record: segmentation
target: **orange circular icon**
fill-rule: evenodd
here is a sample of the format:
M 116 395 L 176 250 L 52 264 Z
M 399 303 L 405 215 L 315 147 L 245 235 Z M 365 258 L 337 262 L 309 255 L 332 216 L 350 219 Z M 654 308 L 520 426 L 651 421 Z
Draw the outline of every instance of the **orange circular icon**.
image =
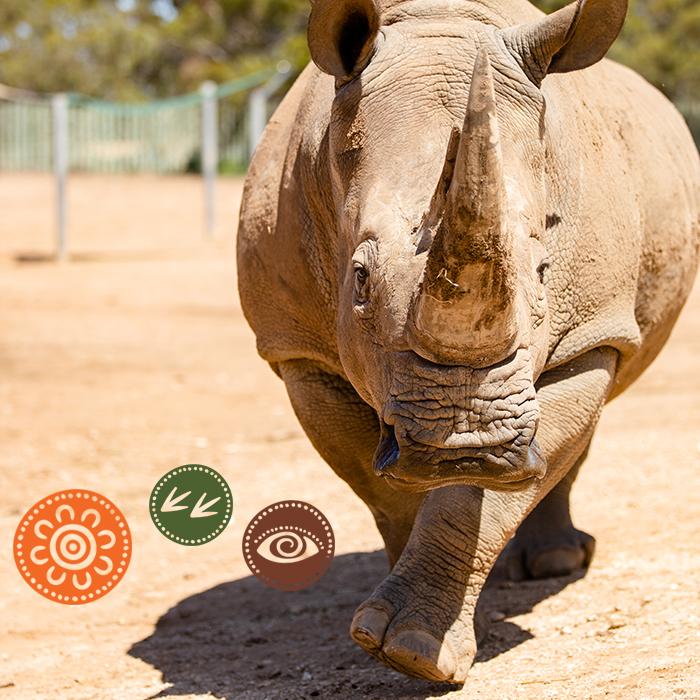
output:
M 98 493 L 80 489 L 71 489 L 58 492 L 46 497 L 32 506 L 22 518 L 15 533 L 13 548 L 16 565 L 24 580 L 35 590 L 50 600 L 69 605 L 85 604 L 102 597 L 116 586 L 127 570 L 131 555 L 131 534 L 124 516 L 114 504 Z

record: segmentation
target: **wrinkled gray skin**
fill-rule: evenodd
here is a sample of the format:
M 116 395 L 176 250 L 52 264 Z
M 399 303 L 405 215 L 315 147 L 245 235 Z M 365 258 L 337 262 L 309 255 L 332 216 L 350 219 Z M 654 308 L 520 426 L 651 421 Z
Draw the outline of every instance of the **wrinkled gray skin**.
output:
M 660 351 L 691 288 L 698 258 L 700 165 L 688 130 L 672 105 L 634 73 L 602 58 L 623 24 L 625 0 L 582 0 L 546 18 L 524 0 L 383 0 L 315 0 L 308 36 L 313 59 L 272 119 L 252 163 L 244 197 L 239 235 L 239 283 L 244 312 L 257 336 L 259 352 L 284 381 L 297 416 L 319 453 L 368 505 L 384 538 L 392 570 L 355 614 L 350 634 L 369 653 L 405 673 L 434 680 L 464 681 L 475 652 L 474 607 L 486 577 L 506 544 L 510 571 L 515 578 L 566 574 L 589 563 L 594 540 L 571 525 L 568 492 L 586 453 L 603 405 L 633 382 Z

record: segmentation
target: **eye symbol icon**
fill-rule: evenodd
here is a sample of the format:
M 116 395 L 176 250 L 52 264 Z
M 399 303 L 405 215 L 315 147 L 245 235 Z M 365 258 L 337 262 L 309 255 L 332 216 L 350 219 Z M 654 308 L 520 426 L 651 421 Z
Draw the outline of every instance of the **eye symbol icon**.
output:
M 257 549 L 258 555 L 271 562 L 283 564 L 291 564 L 299 562 L 314 556 L 320 552 L 319 546 L 307 534 L 300 534 L 288 530 L 271 534 L 265 533 Z
M 242 552 L 246 563 L 253 575 L 272 588 L 284 591 L 297 591 L 310 587 L 320 579 L 331 565 L 335 549 L 335 541 L 332 528 L 327 518 L 314 506 L 303 501 L 289 500 L 274 503 L 258 513 L 249 523 L 243 535 Z

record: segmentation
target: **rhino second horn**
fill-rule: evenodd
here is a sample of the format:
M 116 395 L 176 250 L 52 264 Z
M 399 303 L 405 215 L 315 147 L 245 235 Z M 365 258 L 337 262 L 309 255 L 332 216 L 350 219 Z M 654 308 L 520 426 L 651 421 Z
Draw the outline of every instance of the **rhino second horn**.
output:
M 516 292 L 516 276 L 511 239 L 506 221 L 506 195 L 492 70 L 486 49 L 480 49 L 475 62 L 466 114 L 451 182 L 445 199 L 444 210 L 429 254 L 420 288 L 413 305 L 409 331 L 418 353 L 435 362 L 480 366 L 497 363 L 512 352 L 517 333 L 515 302 Z

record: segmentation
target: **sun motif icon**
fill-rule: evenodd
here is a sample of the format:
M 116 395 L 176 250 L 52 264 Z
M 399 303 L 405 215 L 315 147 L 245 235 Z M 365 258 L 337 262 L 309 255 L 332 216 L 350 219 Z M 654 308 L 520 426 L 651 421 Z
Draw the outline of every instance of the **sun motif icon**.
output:
M 26 512 L 16 530 L 13 549 L 17 568 L 27 583 L 44 597 L 60 603 L 73 605 L 91 602 L 105 595 L 119 582 L 126 572 L 131 556 L 131 536 L 127 522 L 118 508 L 105 497 L 92 491 L 71 489 L 52 494 L 39 501 Z

